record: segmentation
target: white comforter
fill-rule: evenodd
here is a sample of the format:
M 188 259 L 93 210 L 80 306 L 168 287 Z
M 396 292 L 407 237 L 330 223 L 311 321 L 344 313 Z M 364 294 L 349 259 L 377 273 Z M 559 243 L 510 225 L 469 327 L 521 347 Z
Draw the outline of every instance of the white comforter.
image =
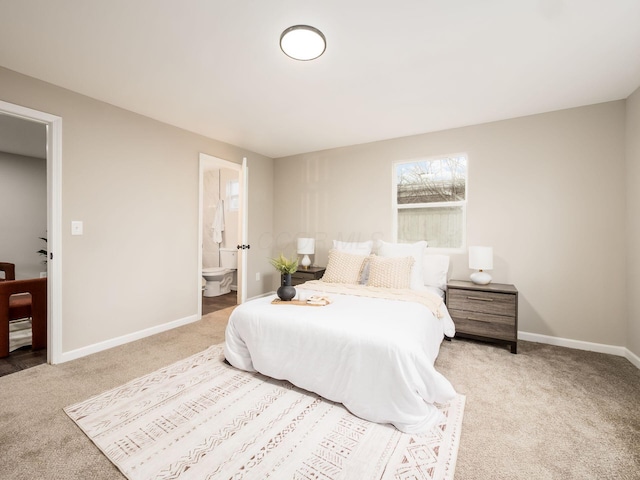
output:
M 331 305 L 316 307 L 271 303 L 275 296 L 264 297 L 241 304 L 232 312 L 226 331 L 225 357 L 234 367 L 249 371 L 257 371 L 272 378 L 285 379 L 300 387 L 342 404 L 355 415 L 373 422 L 392 424 L 402 431 L 410 433 L 425 432 L 440 420 L 440 413 L 432 403 L 449 401 L 457 395 L 448 380 L 434 369 L 434 365 L 444 333 L 453 337 L 453 323 L 443 304 L 440 308 L 442 318 L 438 318 L 424 305 L 414 302 L 329 293 Z M 315 292 L 307 290 L 300 290 L 307 297 Z

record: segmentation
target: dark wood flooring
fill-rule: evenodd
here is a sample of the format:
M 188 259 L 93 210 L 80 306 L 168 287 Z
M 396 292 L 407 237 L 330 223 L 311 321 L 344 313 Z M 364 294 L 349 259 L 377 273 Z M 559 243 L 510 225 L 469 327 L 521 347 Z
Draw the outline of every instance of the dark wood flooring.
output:
M 6 375 L 42 364 L 47 363 L 47 349 L 42 349 L 33 351 L 30 346 L 24 346 L 10 353 L 8 357 L 0 358 L 0 377 Z
M 213 297 L 208 297 L 202 296 L 202 314 L 203 316 L 210 313 L 226 308 L 237 305 L 237 291 L 231 291 L 230 293 Z
M 25 346 L 10 353 L 9 357 L 0 358 L 0 377 L 6 375 L 22 370 L 42 364 L 47 362 L 47 349 L 33 351 L 30 346 Z M 202 297 L 202 316 L 237 304 L 237 292 L 233 291 L 229 293 L 215 297 Z

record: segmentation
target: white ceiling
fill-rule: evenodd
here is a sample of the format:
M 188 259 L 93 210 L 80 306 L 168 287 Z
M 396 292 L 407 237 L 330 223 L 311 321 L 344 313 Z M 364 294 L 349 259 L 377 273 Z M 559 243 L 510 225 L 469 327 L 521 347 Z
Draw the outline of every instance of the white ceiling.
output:
M 276 157 L 451 128 L 625 98 L 640 86 L 640 0 L 351 0 L 0 0 L 0 65 L 141 114 L 272 157 Z M 310 24 L 320 29 L 328 40 L 324 56 L 308 63 L 292 60 L 279 51 L 280 32 L 294 24 Z

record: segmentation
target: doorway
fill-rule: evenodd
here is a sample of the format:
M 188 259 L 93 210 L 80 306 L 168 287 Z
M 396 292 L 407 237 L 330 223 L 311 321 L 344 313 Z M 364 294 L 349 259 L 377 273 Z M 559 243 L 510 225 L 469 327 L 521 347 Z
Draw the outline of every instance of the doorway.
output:
M 62 341 L 61 326 L 61 257 L 60 253 L 61 237 L 61 166 L 62 152 L 61 148 L 62 134 L 62 118 L 47 113 L 5 102 L 0 100 L 0 113 L 20 119 L 46 125 L 46 181 L 47 189 L 46 238 L 47 262 L 46 266 L 47 284 L 47 362 L 53 364 L 60 362 Z
M 200 153 L 199 198 L 198 271 L 197 281 L 198 289 L 198 316 L 244 302 L 246 293 L 246 253 L 243 247 L 247 233 L 246 210 L 246 158 L 241 165 L 202 153 Z M 203 276 L 203 269 L 208 268 L 224 267 L 221 263 L 228 262 L 230 257 L 235 257 L 237 270 L 220 276 L 220 281 L 206 282 Z

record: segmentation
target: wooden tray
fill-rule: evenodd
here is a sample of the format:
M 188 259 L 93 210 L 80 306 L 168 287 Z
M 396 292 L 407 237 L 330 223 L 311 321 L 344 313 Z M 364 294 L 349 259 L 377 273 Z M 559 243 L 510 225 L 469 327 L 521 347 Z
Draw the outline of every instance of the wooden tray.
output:
M 272 304 L 281 305 L 294 305 L 301 306 L 316 307 L 320 307 L 328 305 L 329 304 L 322 305 L 314 304 L 310 304 L 305 301 L 297 300 L 286 301 L 282 301 L 278 297 L 271 302 Z

